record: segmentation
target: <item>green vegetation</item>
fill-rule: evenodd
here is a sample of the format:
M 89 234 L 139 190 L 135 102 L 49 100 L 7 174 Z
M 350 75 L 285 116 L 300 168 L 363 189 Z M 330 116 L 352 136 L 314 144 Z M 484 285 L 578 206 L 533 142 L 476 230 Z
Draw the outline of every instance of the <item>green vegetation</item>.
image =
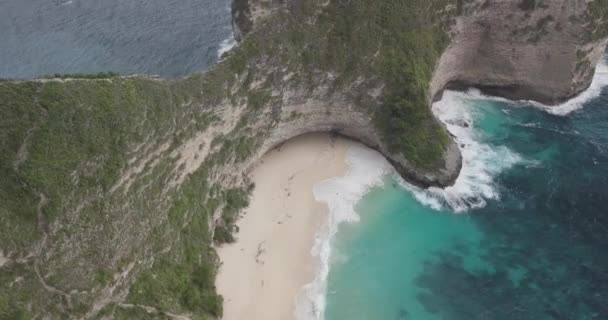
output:
M 274 95 L 276 88 L 289 87 L 314 91 L 321 80 L 330 92 L 341 92 L 357 109 L 367 112 L 391 151 L 402 154 L 418 167 L 432 169 L 439 166 L 449 137 L 430 112 L 428 87 L 434 66 L 448 41 L 446 29 L 463 1 L 445 0 L 329 1 L 305 1 L 262 22 L 221 63 L 204 74 L 195 74 L 185 79 L 165 80 L 142 77 L 120 77 L 115 73 L 56 75 L 44 80 L 20 82 L 0 81 L 0 248 L 13 259 L 0 272 L 0 318 L 20 319 L 47 315 L 53 319 L 85 316 L 103 288 L 115 287 L 115 292 L 125 292 L 127 307 L 111 302 L 97 314 L 123 319 L 166 318 L 166 314 L 191 314 L 193 319 L 214 319 L 222 315 L 222 298 L 215 292 L 214 281 L 219 263 L 213 245 L 233 241 L 239 212 L 247 205 L 251 187 L 232 171 L 257 153 L 268 132 L 281 116 L 281 103 Z M 181 147 L 211 126 L 228 125 L 217 111 L 245 106 L 236 125 L 212 138 L 209 154 L 198 168 L 176 185 L 185 167 L 179 162 Z M 384 88 L 379 101 L 368 98 L 369 89 Z M 43 238 L 47 239 L 42 256 L 35 250 Z M 46 290 L 36 274 L 35 265 L 47 285 L 56 290 Z M 291 121 L 302 115 L 297 110 L 288 116 Z M 149 314 L 145 308 L 153 308 L 157 312 Z M 287 73 L 296 75 L 286 81 Z
M 373 72 L 380 75 L 382 81 L 385 85 L 384 102 L 374 111 L 374 120 L 390 150 L 396 153 L 401 152 L 417 166 L 429 168 L 436 166 L 441 159 L 448 141 L 447 135 L 434 118 L 430 110 L 428 89 L 434 66 L 448 41 L 445 31 L 447 21 L 438 19 L 438 13 L 450 3 L 446 1 L 409 1 L 405 3 L 401 1 L 385 1 L 381 2 L 355 1 L 358 5 L 350 5 L 345 8 L 335 5 L 332 14 L 340 15 L 345 22 L 342 30 L 336 32 L 334 38 L 356 39 L 354 43 L 343 45 L 344 55 L 350 46 L 359 48 L 360 43 L 368 43 L 367 56 L 378 51 L 380 56 L 372 64 Z M 363 30 L 351 29 L 363 15 L 368 15 L 368 27 Z M 365 63 L 367 61 L 352 61 L 346 68 Z M 357 37 L 365 37 L 358 41 Z M 375 46 L 368 45 L 375 42 Z
M 170 256 L 166 257 L 161 257 L 156 261 L 151 269 L 144 272 L 138 277 L 138 281 L 131 287 L 128 301 L 145 305 L 151 305 L 163 312 L 192 312 L 196 319 L 218 318 L 222 313 L 222 297 L 215 292 L 215 257 L 212 249 L 208 247 L 207 252 L 200 253 L 201 244 L 209 241 L 199 236 L 200 244 L 192 244 L 179 250 L 186 250 L 186 256 L 174 259 Z M 184 229 L 183 236 L 197 236 Z
M 120 73 L 113 72 L 101 72 L 89 74 L 84 73 L 64 74 L 60 74 L 56 73 L 51 75 L 44 76 L 44 78 L 51 79 L 106 79 L 120 77 Z
M 588 10 L 590 18 L 591 16 L 590 22 L 588 25 L 591 30 L 592 38 L 594 40 L 604 39 L 604 38 L 608 37 L 608 0 L 593 0 L 589 5 Z
M 38 236 L 36 228 L 37 209 L 41 192 L 50 202 L 42 208 L 45 218 L 52 220 L 60 216 L 71 199 L 80 200 L 86 197 L 86 193 L 96 192 L 101 193 L 107 192 L 119 177 L 134 144 L 143 143 L 150 132 L 171 132 L 170 120 L 177 116 L 180 101 L 171 94 L 170 84 L 139 78 L 118 78 L 111 81 L 72 81 L 64 83 L 56 82 L 29 82 L 0 84 L 0 154 L 0 168 L 4 177 L 0 182 L 1 198 L 0 213 L 0 225 L 5 232 L 0 233 L 0 240 L 5 251 L 20 250 Z M 86 166 L 93 159 L 96 164 Z
M 37 204 L 40 200 L 38 196 L 29 186 L 25 184 L 14 167 L 19 164 L 18 155 L 21 145 L 37 124 L 43 121 L 44 113 L 42 109 L 35 106 L 33 97 L 38 90 L 40 86 L 34 83 L 25 83 L 13 86 L 0 84 L 0 144 L 0 188 L 0 242 L 5 253 L 26 247 L 39 237 L 36 226 L 37 212 Z
M 271 96 L 269 91 L 267 90 L 251 90 L 250 92 L 249 90 L 248 101 L 248 106 L 254 109 L 259 109 L 267 105 L 267 104 L 270 100 Z
M 345 4 L 340 1 L 332 1 L 319 12 L 316 1 L 301 2 L 294 12 L 278 14 L 259 26 L 257 31 L 249 35 L 246 42 L 235 49 L 227 62 L 235 73 L 254 72 L 256 67 L 250 62 L 259 59 L 277 59 L 276 65 L 286 65 L 298 74 L 298 79 L 313 89 L 320 75 L 330 73 L 336 76 L 333 91 L 349 86 L 360 77 L 372 83 L 384 84 L 384 99 L 380 105 L 360 106 L 369 112 L 391 152 L 402 153 L 415 165 L 429 169 L 436 167 L 441 163 L 443 152 L 449 140 L 446 132 L 436 121 L 429 107 L 429 95 L 428 88 L 434 66 L 448 42 L 446 33 L 453 11 L 446 11 L 449 5 L 457 6 L 457 1 L 440 0 L 378 1 L 352 0 Z M 250 98 L 254 107 L 259 108 L 260 92 L 254 92 Z M 309 23 L 311 14 L 317 16 L 314 24 Z

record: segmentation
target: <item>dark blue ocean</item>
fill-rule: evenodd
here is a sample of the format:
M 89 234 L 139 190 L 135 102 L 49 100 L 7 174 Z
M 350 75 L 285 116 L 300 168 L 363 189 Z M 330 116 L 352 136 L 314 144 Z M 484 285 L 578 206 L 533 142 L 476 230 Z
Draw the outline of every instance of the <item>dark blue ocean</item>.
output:
M 225 46 L 232 34 L 230 11 L 231 0 L 0 0 L 0 78 L 31 78 L 56 73 L 90 73 L 112 71 L 125 75 L 136 74 L 150 74 L 168 77 L 176 77 L 203 70 L 216 61 L 222 42 Z
M 484 96 L 476 92 L 462 93 L 449 92 L 434 107 L 435 114 L 446 123 L 461 145 L 465 161 L 463 171 L 455 186 L 444 190 L 420 190 L 401 181 L 390 171 L 365 194 L 355 207 L 359 222 L 341 224 L 332 240 L 323 316 L 327 320 L 483 320 L 608 320 L 608 86 L 607 66 L 601 63 L 591 88 L 580 97 L 552 110 L 531 102 L 514 102 Z

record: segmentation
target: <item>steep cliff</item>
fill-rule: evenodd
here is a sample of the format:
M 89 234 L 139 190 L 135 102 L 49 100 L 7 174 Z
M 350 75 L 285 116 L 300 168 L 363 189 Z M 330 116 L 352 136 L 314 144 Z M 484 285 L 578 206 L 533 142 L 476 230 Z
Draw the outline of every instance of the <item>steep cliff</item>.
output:
M 494 95 L 503 96 L 512 99 L 524 99 L 535 100 L 549 105 L 558 103 L 575 95 L 588 87 L 593 76 L 595 66 L 602 55 L 606 44 L 605 23 L 601 9 L 602 1 L 589 2 L 584 0 L 570 1 L 502 1 L 479 0 L 465 2 L 460 9 L 461 13 L 456 19 L 451 31 L 452 40 L 439 61 L 431 85 L 431 93 L 436 99 L 444 88 L 452 88 L 459 89 L 474 86 Z
M 234 0 L 231 7 L 233 32 L 234 36 L 237 41 L 241 41 L 244 35 L 248 33 L 253 29 L 253 25 L 258 21 L 266 17 L 282 7 L 286 6 L 286 0 Z
M 430 100 L 446 87 L 467 84 L 502 88 L 505 94 L 515 92 L 522 97 L 561 99 L 585 87 L 604 42 L 602 14 L 590 13 L 590 8 L 606 10 L 608 4 L 582 1 L 573 13 L 552 13 L 554 21 L 537 22 L 548 13 L 571 1 L 556 1 L 548 6 L 539 1 L 386 0 L 316 1 L 236 0 L 233 7 L 235 33 L 242 42 L 208 72 L 176 80 L 106 75 L 101 79 L 46 79 L 20 82 L 0 81 L 0 280 L 0 318 L 73 318 L 162 319 L 182 315 L 197 319 L 219 318 L 223 301 L 214 291 L 213 281 L 218 263 L 211 242 L 231 241 L 239 211 L 246 206 L 250 187 L 246 174 L 265 152 L 287 139 L 311 131 L 328 131 L 354 138 L 383 153 L 406 179 L 422 186 L 444 186 L 454 182 L 460 167 L 460 151 L 430 111 Z M 553 31 L 542 32 L 534 47 L 524 40 L 512 41 L 503 48 L 499 41 L 524 24 L 505 24 L 510 11 L 515 16 Z M 535 60 L 556 50 L 567 64 L 555 65 L 551 86 L 534 81 L 537 69 L 515 67 L 517 61 L 534 64 Z M 570 23 L 561 25 L 561 34 L 582 32 L 580 43 L 557 47 L 557 23 L 566 17 Z M 519 52 L 506 68 L 492 59 L 488 48 L 498 48 L 496 53 Z M 477 55 L 479 72 L 466 73 L 467 57 Z

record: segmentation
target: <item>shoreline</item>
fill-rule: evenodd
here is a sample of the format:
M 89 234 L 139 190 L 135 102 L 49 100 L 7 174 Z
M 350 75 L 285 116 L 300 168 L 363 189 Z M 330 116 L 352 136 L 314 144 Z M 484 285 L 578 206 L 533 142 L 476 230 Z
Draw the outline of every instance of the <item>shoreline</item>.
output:
M 241 216 L 237 224 L 240 230 L 236 235 L 236 243 L 221 246 L 217 250 L 221 263 L 216 282 L 218 291 L 224 298 L 224 320 L 256 319 L 275 320 L 295 319 L 296 301 L 304 286 L 313 282 L 321 266 L 320 257 L 313 257 L 312 250 L 322 226 L 328 219 L 328 208 L 326 203 L 318 202 L 312 191 L 317 183 L 332 178 L 346 175 L 348 168 L 346 160 L 348 149 L 358 143 L 346 139 L 325 134 L 307 134 L 290 140 L 281 146 L 268 152 L 251 172 L 251 177 L 256 186 L 253 192 L 250 205 Z

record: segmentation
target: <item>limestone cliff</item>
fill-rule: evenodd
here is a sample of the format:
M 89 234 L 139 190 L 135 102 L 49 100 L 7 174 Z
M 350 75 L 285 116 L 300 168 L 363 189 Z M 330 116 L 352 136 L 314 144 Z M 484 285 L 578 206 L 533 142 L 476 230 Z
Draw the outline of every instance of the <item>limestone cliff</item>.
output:
M 608 3 L 577 1 L 578 7 L 569 8 L 570 1 L 477 1 L 447 0 L 323 1 L 236 0 L 233 7 L 235 33 L 242 41 L 209 71 L 174 80 L 106 75 L 96 79 L 63 78 L 0 82 L 0 255 L 0 318 L 101 319 L 163 319 L 182 316 L 198 319 L 221 317 L 222 299 L 214 290 L 213 281 L 218 264 L 212 244 L 231 241 L 240 210 L 247 205 L 248 185 L 247 172 L 265 152 L 289 138 L 311 131 L 335 132 L 360 141 L 384 154 L 407 180 L 422 186 L 447 186 L 455 180 L 461 164 L 458 148 L 430 111 L 430 100 L 446 87 L 467 84 L 502 88 L 501 93 L 552 101 L 572 95 L 589 84 L 590 74 L 604 43 L 603 15 L 591 12 L 590 8 L 607 11 Z M 507 24 L 510 14 L 538 26 L 539 34 L 520 31 L 524 23 Z M 546 69 L 536 62 L 548 55 L 566 63 Z M 504 55 L 507 67 L 489 57 Z M 561 47 L 555 42 L 559 35 L 570 40 Z M 499 42 L 513 32 L 515 39 L 503 45 Z M 538 72 L 552 79 L 546 85 Z M 526 69 L 515 65 L 520 62 L 530 64 Z M 469 74 L 466 66 L 479 68 Z M 537 44 L 527 42 L 530 36 Z
M 453 88 L 458 89 L 475 86 L 491 94 L 509 98 L 535 100 L 549 105 L 558 103 L 575 95 L 588 87 L 593 76 L 594 68 L 604 51 L 606 43 L 604 24 L 598 8 L 591 8 L 586 0 L 568 1 L 503 1 L 479 0 L 465 2 L 460 9 L 462 14 L 455 18 L 455 23 L 451 30 L 451 42 L 443 54 L 436 68 L 431 86 L 431 93 L 436 99 L 444 88 Z
M 556 104 L 574 96 L 588 87 L 592 79 L 595 66 L 603 54 L 608 40 L 606 33 L 606 22 L 603 17 L 602 1 L 579 0 L 575 1 L 472 0 L 457 2 L 455 10 L 459 12 L 454 17 L 449 31 L 451 40 L 435 68 L 430 91 L 433 100 L 438 100 L 443 89 L 465 89 L 469 87 L 476 87 L 491 94 L 517 100 L 522 99 L 535 100 L 548 105 Z M 287 5 L 285 1 L 234 0 L 233 9 L 233 29 L 238 39 L 251 30 L 255 22 L 278 8 Z

